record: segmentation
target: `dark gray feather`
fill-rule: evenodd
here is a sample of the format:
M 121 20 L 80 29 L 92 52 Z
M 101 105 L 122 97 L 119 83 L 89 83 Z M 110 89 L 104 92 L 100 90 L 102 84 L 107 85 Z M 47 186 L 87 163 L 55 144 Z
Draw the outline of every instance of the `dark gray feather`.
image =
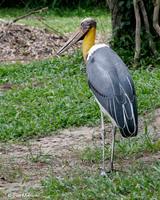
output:
M 107 47 L 102 47 L 98 49 L 90 55 L 87 65 L 88 82 L 90 87 L 96 98 L 100 104 L 108 113 L 111 117 L 116 123 L 124 137 L 135 136 L 137 133 L 138 126 L 137 124 L 138 120 L 137 113 L 137 108 L 135 91 L 133 82 L 131 77 L 126 66 L 117 54 L 110 48 L 106 46 Z

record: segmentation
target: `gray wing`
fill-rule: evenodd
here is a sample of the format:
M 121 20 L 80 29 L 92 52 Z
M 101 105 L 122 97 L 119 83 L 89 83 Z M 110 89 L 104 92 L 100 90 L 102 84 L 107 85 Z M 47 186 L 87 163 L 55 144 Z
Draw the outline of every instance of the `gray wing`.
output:
M 138 126 L 137 123 L 138 119 L 137 114 L 137 108 L 135 91 L 133 82 L 131 77 L 126 66 L 120 58 L 111 48 L 107 47 L 103 47 L 98 49 L 90 56 L 87 64 L 87 68 L 88 80 L 89 86 L 99 103 L 110 116 L 116 123 L 116 124 L 120 129 L 121 133 L 124 137 L 135 136 L 137 133 Z

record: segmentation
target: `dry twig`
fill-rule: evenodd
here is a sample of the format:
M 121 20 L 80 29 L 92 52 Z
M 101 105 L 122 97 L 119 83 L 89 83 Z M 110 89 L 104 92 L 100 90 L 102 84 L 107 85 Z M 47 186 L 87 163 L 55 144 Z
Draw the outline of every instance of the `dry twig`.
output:
M 46 23 L 44 21 L 42 17 L 37 17 L 35 18 L 39 21 L 49 29 L 51 30 L 56 34 L 66 39 L 67 41 L 68 39 L 68 37 L 67 37 L 63 34 L 60 32 L 56 30 L 52 27 L 50 26 Z
M 31 15 L 36 13 L 40 13 L 45 11 L 49 8 L 47 7 L 44 8 L 32 11 L 24 15 L 20 16 L 16 18 L 7 24 L 9 25 L 5 27 L 7 28 L 3 31 L 3 33 L 0 37 L 1 41 L 5 36 L 6 38 L 7 32 L 8 34 L 9 29 L 12 25 L 13 23 L 17 22 L 17 21 L 27 17 Z
M 14 19 L 11 23 L 12 24 L 18 21 L 19 20 L 20 20 L 32 15 L 32 14 L 41 13 L 48 10 L 48 7 L 46 7 L 41 9 L 35 10 L 34 10 L 24 15 L 18 17 Z

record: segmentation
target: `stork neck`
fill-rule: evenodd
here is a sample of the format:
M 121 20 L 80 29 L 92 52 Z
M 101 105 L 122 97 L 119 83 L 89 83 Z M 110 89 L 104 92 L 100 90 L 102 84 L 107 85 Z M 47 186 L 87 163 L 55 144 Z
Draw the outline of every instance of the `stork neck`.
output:
M 96 30 L 95 26 L 94 28 L 93 26 L 88 32 L 85 37 L 84 37 L 82 46 L 83 56 L 84 60 L 86 61 L 89 49 L 95 44 Z

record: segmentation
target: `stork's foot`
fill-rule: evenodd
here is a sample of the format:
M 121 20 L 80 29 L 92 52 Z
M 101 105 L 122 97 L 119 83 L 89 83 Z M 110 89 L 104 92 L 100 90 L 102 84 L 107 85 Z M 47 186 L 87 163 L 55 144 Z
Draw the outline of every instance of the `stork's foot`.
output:
M 104 139 L 106 139 L 106 132 L 104 130 L 96 131 L 98 130 L 94 131 L 93 131 L 92 135 L 92 139 L 93 141 L 102 140 L 102 131 L 104 134 Z
M 100 176 L 105 176 L 103 177 L 107 176 L 107 174 L 117 171 L 115 169 L 105 170 L 104 168 L 100 168 Z
M 99 133 L 99 139 L 102 140 L 103 140 L 103 136 L 105 141 L 106 137 L 106 132 L 104 128 L 103 127 Z
M 112 173 L 118 172 L 122 173 L 126 173 L 128 172 L 118 169 L 114 169 L 116 168 L 112 169 L 108 170 L 110 171 L 106 171 L 107 174 Z
M 112 173 L 116 171 L 115 169 L 111 169 L 109 170 L 105 173 L 109 173 L 107 174 Z
M 108 173 L 109 174 L 117 171 L 114 169 L 107 170 L 103 169 L 101 169 L 100 172 L 100 176 L 106 177 Z
M 106 177 L 105 176 L 107 175 L 105 169 L 101 169 L 100 176 Z
M 113 172 L 114 170 L 113 161 L 111 161 L 110 166 L 110 171 Z

